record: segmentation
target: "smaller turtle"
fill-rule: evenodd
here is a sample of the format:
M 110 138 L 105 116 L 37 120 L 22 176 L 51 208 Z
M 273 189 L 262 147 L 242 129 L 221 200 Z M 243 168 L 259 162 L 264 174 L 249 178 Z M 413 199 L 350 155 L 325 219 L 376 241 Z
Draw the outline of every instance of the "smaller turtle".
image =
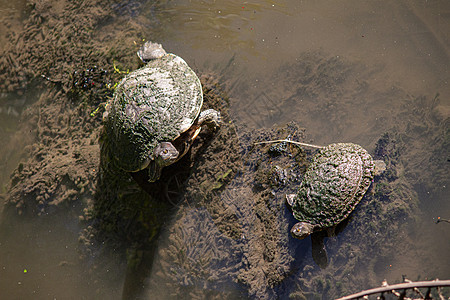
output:
M 315 232 L 334 227 L 348 217 L 363 197 L 373 180 L 374 176 L 381 174 L 386 167 L 383 161 L 374 161 L 368 152 L 360 146 L 352 143 L 337 143 L 321 148 L 310 164 L 299 187 L 297 194 L 286 195 L 286 201 L 291 208 L 294 216 L 299 222 L 292 227 L 291 233 L 294 238 L 302 239 Z
M 130 73 L 116 87 L 113 98 L 109 102 L 103 117 L 105 130 L 108 140 L 109 153 L 113 154 L 117 167 L 132 173 L 148 169 L 148 182 L 154 182 L 159 179 L 163 168 L 177 161 L 187 153 L 194 140 L 200 132 L 201 126 L 206 125 L 214 130 L 220 123 L 220 113 L 212 109 L 201 111 L 203 100 L 202 86 L 198 77 L 182 58 L 166 52 L 159 43 L 146 42 L 137 53 L 139 58 L 147 65 Z
M 304 177 L 296 194 L 286 194 L 286 201 L 294 216 L 299 222 L 294 225 L 290 231 L 293 238 L 304 239 L 311 234 L 312 256 L 321 269 L 328 265 L 327 253 L 323 241 L 324 237 L 336 234 L 334 230 L 338 224 L 343 223 L 363 197 L 373 180 L 374 176 L 379 175 L 386 169 L 385 162 L 378 160 L 374 161 L 367 151 L 360 146 L 352 143 L 341 143 L 331 144 L 325 147 L 283 139 L 279 140 L 257 142 L 256 144 L 278 143 L 284 142 L 306 147 L 319 148 L 319 152 L 314 156 L 311 163 L 305 172 Z

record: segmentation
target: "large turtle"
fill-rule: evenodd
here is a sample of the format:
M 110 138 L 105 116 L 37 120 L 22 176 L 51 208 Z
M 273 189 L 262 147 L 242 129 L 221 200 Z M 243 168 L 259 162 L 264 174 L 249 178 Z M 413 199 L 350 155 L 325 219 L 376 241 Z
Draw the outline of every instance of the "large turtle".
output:
M 352 143 L 335 143 L 320 149 L 318 154 L 313 159 L 306 172 L 298 190 L 297 194 L 286 195 L 287 204 L 292 208 L 293 215 L 299 222 L 294 225 L 291 230 L 292 237 L 303 239 L 312 233 L 333 227 L 348 217 L 367 191 L 375 175 L 381 174 L 385 167 L 384 161 L 374 161 L 368 152 L 360 146 Z
M 188 151 L 203 124 L 214 129 L 219 125 L 220 113 L 210 108 L 200 113 L 203 102 L 202 86 L 199 79 L 194 72 L 183 59 L 173 54 L 167 53 L 159 43 L 147 42 L 139 49 L 137 54 L 146 65 L 123 78 L 116 88 L 113 97 L 107 105 L 103 118 L 105 130 L 109 141 L 108 146 L 115 159 L 117 167 L 129 172 L 135 172 L 148 168 L 149 182 L 157 181 L 160 177 L 162 168 L 179 160 Z

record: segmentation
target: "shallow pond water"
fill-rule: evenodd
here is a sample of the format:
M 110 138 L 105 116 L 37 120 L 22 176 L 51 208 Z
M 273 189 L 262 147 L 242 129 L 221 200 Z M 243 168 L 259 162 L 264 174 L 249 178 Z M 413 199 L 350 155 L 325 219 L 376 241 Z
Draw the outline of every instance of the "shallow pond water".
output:
M 141 37 L 162 43 L 166 50 L 181 56 L 199 73 L 213 72 L 218 74 L 230 98 L 231 119 L 238 125 L 256 130 L 284 124 L 294 120 L 306 130 L 306 142 L 324 145 L 334 142 L 351 142 L 359 144 L 372 153 L 378 140 L 387 132 L 400 139 L 404 157 L 399 171 L 417 196 L 417 217 L 405 231 L 397 244 L 402 256 L 377 258 L 369 271 L 374 282 L 399 282 L 404 274 L 410 279 L 450 279 L 450 223 L 436 223 L 437 217 L 450 220 L 450 201 L 448 189 L 450 182 L 450 150 L 443 145 L 449 145 L 450 91 L 450 4 L 446 1 L 425 1 L 413 0 L 380 2 L 351 0 L 343 1 L 212 1 L 178 0 L 155 7 L 150 2 L 126 1 L 115 7 L 124 22 L 158 22 Z M 77 249 L 80 224 L 66 221 L 63 214 L 24 221 L 23 218 L 3 217 L 0 235 L 0 279 L 0 294 L 8 299 L 47 298 L 120 299 L 126 270 L 119 264 L 102 257 L 102 273 L 97 275 L 88 262 L 81 266 L 76 263 L 79 253 Z M 35 91 L 16 97 L 5 95 L 0 101 L 0 155 L 2 192 L 21 157 L 11 147 L 23 148 L 27 140 L 12 139 L 23 110 L 37 100 Z M 13 25 L 19 26 L 25 6 L 21 0 L 17 5 L 3 3 L 2 18 L 14 19 Z M 219 286 L 227 297 L 248 297 L 244 287 L 232 283 Z M 275 296 L 286 299 L 294 290 L 295 277 L 300 275 L 294 270 L 288 284 L 277 288 Z M 307 261 L 309 241 L 288 241 L 299 244 L 302 249 L 292 254 L 295 261 Z M 150 298 L 170 298 L 170 291 L 161 291 L 148 284 L 145 292 Z M 201 215 L 206 225 L 209 216 L 201 210 L 188 213 L 186 218 L 194 219 Z M 330 241 L 330 245 L 345 244 L 348 231 Z M 151 273 L 147 279 L 164 286 L 160 275 Z M 6 40 L 7 28 L 0 27 L 0 41 Z M 165 234 L 161 235 L 161 247 L 166 247 Z M 348 280 L 359 280 L 348 273 Z M 321 271 L 311 270 L 315 277 Z M 362 288 L 373 287 L 361 283 Z

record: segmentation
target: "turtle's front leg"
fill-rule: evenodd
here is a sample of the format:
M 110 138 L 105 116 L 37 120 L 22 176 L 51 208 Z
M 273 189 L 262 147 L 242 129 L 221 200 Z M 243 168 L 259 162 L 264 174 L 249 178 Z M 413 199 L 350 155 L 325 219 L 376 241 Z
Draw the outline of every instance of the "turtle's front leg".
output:
M 209 109 L 202 111 L 199 116 L 197 123 L 201 126 L 203 125 L 207 125 L 210 129 L 214 130 L 219 127 L 221 122 L 220 112 L 217 111 L 213 109 Z
M 155 182 L 160 179 L 162 168 L 164 168 L 160 165 L 154 160 L 152 160 L 149 165 L 147 169 L 148 171 L 148 182 L 153 183 L 151 182 Z

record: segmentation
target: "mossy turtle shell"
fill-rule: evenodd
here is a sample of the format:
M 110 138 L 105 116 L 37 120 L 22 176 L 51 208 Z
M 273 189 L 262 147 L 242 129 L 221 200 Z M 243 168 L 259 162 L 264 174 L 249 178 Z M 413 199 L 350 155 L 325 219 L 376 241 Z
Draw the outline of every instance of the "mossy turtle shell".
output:
M 294 217 L 300 221 L 309 223 L 316 226 L 320 229 L 334 226 L 346 218 L 360 201 L 366 192 L 372 181 L 374 176 L 374 163 L 372 157 L 361 146 L 350 143 L 339 143 L 329 145 L 321 149 L 313 159 L 305 174 L 292 207 Z
M 146 162 L 154 159 L 153 150 L 161 142 L 170 142 L 191 127 L 198 116 L 203 103 L 202 87 L 200 81 L 194 72 L 181 57 L 171 54 L 167 54 L 159 58 L 151 61 L 145 66 L 127 75 L 116 87 L 113 98 L 107 106 L 105 117 L 105 128 L 109 138 L 112 151 L 116 158 L 121 168 L 127 171 L 137 171 L 146 166 Z

